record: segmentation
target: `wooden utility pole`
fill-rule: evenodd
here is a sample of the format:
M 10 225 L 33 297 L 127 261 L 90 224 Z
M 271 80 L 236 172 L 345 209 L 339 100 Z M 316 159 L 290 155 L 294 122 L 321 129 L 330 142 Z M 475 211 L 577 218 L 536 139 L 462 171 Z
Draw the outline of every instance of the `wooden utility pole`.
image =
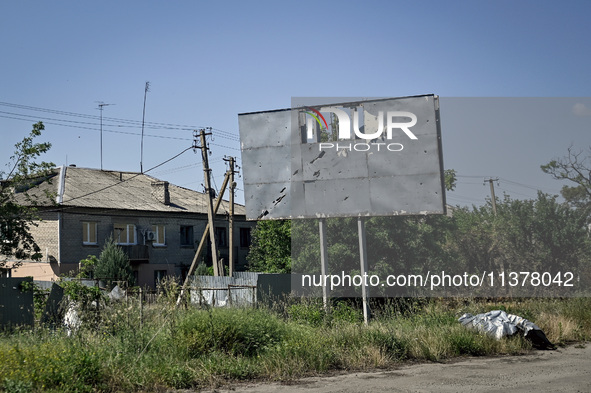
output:
M 181 302 L 184 295 L 189 282 L 190 278 L 194 271 L 200 258 L 202 252 L 204 248 L 206 242 L 209 237 L 209 230 L 210 226 L 208 222 L 204 231 L 191 265 L 188 272 L 180 292 L 176 305 L 178 306 Z M 226 173 L 223 183 L 221 187 L 220 192 L 216 200 L 214 208 L 214 214 L 216 213 L 221 203 L 223 194 L 224 194 L 229 178 L 229 173 Z
M 215 227 L 214 223 L 215 215 L 213 205 L 213 191 L 211 187 L 210 173 L 211 173 L 208 162 L 208 149 L 206 143 L 206 135 L 211 135 L 211 133 L 206 134 L 205 129 L 200 129 L 200 139 L 204 174 L 204 178 L 208 204 L 207 205 L 209 232 L 211 243 L 212 260 L 214 272 L 214 276 L 223 276 L 223 269 L 220 271 L 218 260 L 217 244 L 215 234 Z
M 491 195 L 493 212 L 496 217 L 497 213 L 496 204 L 496 199 L 494 190 L 494 186 L 493 182 L 497 181 L 500 179 L 498 178 L 494 178 L 496 179 L 490 178 L 484 180 L 486 181 L 484 182 L 488 181 L 490 185 Z
M 229 162 L 230 187 L 229 204 L 230 202 L 229 221 L 229 244 L 228 242 L 229 250 L 229 276 L 232 277 L 234 270 L 234 209 L 234 193 L 236 185 L 234 180 L 235 168 L 235 158 L 230 156 L 228 160 L 224 160 Z

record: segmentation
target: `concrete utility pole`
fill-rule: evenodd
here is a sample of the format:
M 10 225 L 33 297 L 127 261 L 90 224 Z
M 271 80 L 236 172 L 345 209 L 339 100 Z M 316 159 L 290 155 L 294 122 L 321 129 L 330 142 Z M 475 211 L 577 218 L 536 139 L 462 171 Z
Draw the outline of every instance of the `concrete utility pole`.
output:
M 214 223 L 215 215 L 213 205 L 213 191 L 211 187 L 210 173 L 211 173 L 208 162 L 208 150 L 205 137 L 212 134 L 210 133 L 206 133 L 205 129 L 200 129 L 200 139 L 204 174 L 204 178 L 208 204 L 207 206 L 209 229 L 209 234 L 211 242 L 212 261 L 213 261 L 214 276 L 223 276 L 223 266 L 221 272 L 218 260 L 217 245 L 215 234 L 215 228 Z
M 229 162 L 230 187 L 229 204 L 230 202 L 229 223 L 229 244 L 228 242 L 229 250 L 229 276 L 232 277 L 234 270 L 234 229 L 234 195 L 236 184 L 234 180 L 235 170 L 235 157 L 229 157 L 229 159 L 223 159 Z
M 489 181 L 490 186 L 492 203 L 493 211 L 494 214 L 497 215 L 496 203 L 496 199 L 494 190 L 494 186 L 493 182 L 497 181 L 498 183 L 499 179 L 500 178 L 494 178 L 496 179 L 490 178 L 486 179 L 484 179 L 485 182 Z

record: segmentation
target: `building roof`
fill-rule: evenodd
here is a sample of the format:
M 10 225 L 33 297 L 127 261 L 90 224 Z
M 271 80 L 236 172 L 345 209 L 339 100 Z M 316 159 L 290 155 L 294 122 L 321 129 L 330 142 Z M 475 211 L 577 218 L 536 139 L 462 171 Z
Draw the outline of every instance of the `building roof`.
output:
M 114 171 L 75 167 L 71 166 L 63 166 L 54 170 L 54 175 L 44 179 L 38 187 L 27 191 L 31 194 L 42 196 L 49 192 L 53 197 L 57 205 L 64 207 L 76 207 L 160 212 L 199 213 L 207 214 L 207 199 L 206 194 L 171 184 L 148 175 L 137 172 Z M 50 206 L 55 205 L 52 200 L 45 198 L 38 198 L 38 203 L 43 206 Z M 169 201 L 167 205 L 157 194 L 163 194 L 164 187 L 168 187 Z M 229 211 L 229 202 L 224 200 L 218 210 L 218 214 Z M 244 205 L 236 204 L 234 210 L 236 215 L 245 215 Z

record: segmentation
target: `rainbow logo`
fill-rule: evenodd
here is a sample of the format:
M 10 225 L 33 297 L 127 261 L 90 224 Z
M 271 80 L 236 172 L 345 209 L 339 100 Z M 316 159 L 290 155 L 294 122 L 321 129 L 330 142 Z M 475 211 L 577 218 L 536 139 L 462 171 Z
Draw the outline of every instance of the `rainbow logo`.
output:
M 305 113 L 310 115 L 315 118 L 320 127 L 321 130 L 322 128 L 322 124 L 320 120 L 321 118 L 323 122 L 325 127 L 325 130 L 328 131 L 328 125 L 326 120 L 322 114 L 317 110 L 313 108 L 309 107 L 305 107 Z

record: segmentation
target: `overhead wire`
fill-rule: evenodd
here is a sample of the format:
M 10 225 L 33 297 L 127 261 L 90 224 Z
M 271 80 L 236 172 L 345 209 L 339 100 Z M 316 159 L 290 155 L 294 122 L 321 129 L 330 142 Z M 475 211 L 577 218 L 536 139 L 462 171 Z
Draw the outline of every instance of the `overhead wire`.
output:
M 0 118 L 5 118 L 22 121 L 30 121 L 31 119 L 44 121 L 45 123 L 54 125 L 99 131 L 99 128 L 87 127 L 94 125 L 98 127 L 99 124 L 85 121 L 79 121 L 52 117 L 33 115 L 29 114 L 0 111 Z M 0 102 L 0 106 L 7 106 L 13 108 L 67 116 L 100 121 L 100 116 L 96 115 L 92 115 L 35 107 L 9 103 L 5 102 Z M 204 127 L 198 126 L 182 125 L 171 123 L 145 122 L 145 127 L 153 130 L 162 129 L 178 131 L 189 131 Z M 102 126 L 106 127 L 127 128 L 141 128 L 141 121 L 108 117 L 103 117 L 103 121 L 108 122 Z M 216 135 L 224 139 L 234 142 L 239 142 L 239 136 L 234 133 L 215 128 Z M 103 128 L 103 132 L 108 132 L 135 135 L 142 135 L 139 133 L 128 132 L 111 130 Z M 187 138 L 180 138 L 168 136 L 154 135 L 146 135 L 146 136 L 170 139 L 191 140 Z M 229 146 L 218 145 L 222 147 L 237 149 Z M 112 123 L 122 123 L 120 124 L 110 124 Z

